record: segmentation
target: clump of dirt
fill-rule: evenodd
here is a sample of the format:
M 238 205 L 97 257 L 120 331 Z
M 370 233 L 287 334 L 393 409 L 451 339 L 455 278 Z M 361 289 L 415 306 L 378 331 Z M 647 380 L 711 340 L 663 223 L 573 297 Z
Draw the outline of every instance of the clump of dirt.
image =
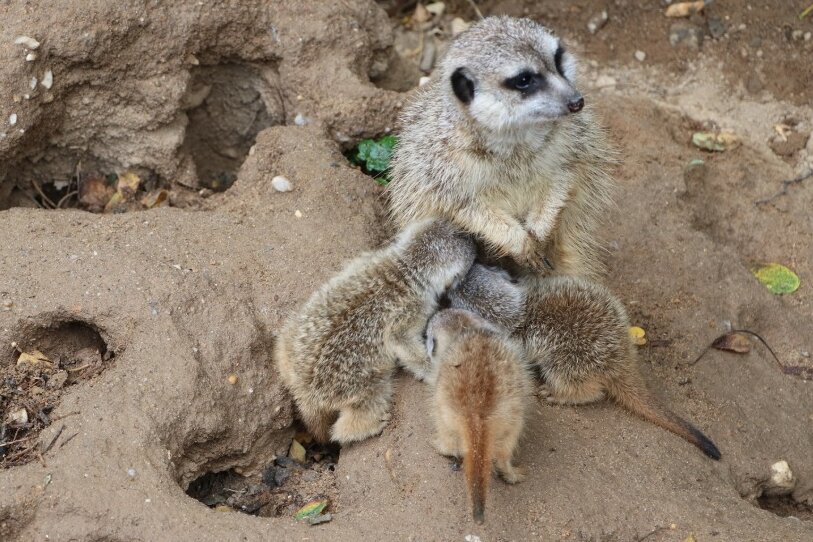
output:
M 305 461 L 299 461 L 288 456 L 279 456 L 258 474 L 247 476 L 239 474 L 233 469 L 223 472 L 207 473 L 191 482 L 186 491 L 187 495 L 216 510 L 233 510 L 262 517 L 293 517 L 300 508 L 308 502 L 327 499 L 331 511 L 335 512 L 338 495 L 336 472 L 340 449 L 338 445 L 323 445 L 313 442 L 305 444 Z M 297 442 L 308 442 L 301 434 L 296 437 Z
M 0 469 L 18 466 L 40 458 L 51 449 L 62 434 L 64 426 L 49 443 L 44 445 L 37 442 L 40 432 L 65 416 L 55 417 L 51 416 L 66 388 L 93 378 L 103 371 L 114 354 L 95 330 L 81 322 L 67 322 L 52 328 L 38 328 L 27 342 L 29 346 L 13 343 L 14 352 L 11 362 L 0 366 Z

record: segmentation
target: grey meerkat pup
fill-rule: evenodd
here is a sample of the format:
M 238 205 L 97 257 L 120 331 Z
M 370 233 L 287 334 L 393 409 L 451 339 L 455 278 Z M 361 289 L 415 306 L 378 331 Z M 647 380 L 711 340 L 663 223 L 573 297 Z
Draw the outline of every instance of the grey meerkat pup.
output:
M 391 181 L 388 186 L 391 217 L 401 226 L 419 218 L 443 217 L 476 236 L 486 250 L 487 261 L 508 257 L 523 271 L 576 275 L 597 278 L 603 274 L 602 249 L 597 237 L 597 229 L 610 205 L 613 182 L 608 170 L 618 161 L 602 128 L 577 88 L 577 60 L 546 27 L 530 20 L 505 17 L 487 17 L 454 38 L 431 81 L 417 90 L 401 114 L 399 139 L 391 162 Z
M 317 440 L 344 443 L 361 440 L 379 433 L 387 423 L 392 392 L 391 377 L 398 364 L 423 379 L 431 368 L 425 345 L 425 331 L 428 320 L 436 311 L 440 295 L 467 272 L 475 257 L 474 241 L 445 221 L 423 221 L 411 225 L 399 234 L 390 245 L 358 257 L 324 285 L 285 324 L 275 344 L 275 360 L 284 383 L 293 396 L 303 422 Z
M 532 377 L 527 367 L 521 345 L 510 337 L 501 329 L 476 314 L 460 309 L 441 310 L 431 319 L 427 329 L 427 348 L 432 358 L 433 370 L 429 380 L 433 387 L 434 414 L 436 429 L 435 446 L 442 455 L 463 457 L 463 465 L 474 518 L 479 524 L 484 521 L 485 502 L 493 465 L 505 481 L 512 484 L 524 480 L 524 473 L 511 462 L 523 428 L 526 411 L 533 390 Z
M 504 322 L 514 337 L 522 341 L 531 366 L 538 369 L 545 383 L 540 387 L 541 394 L 549 403 L 578 405 L 599 401 L 606 396 L 638 416 L 676 434 L 696 446 L 708 456 L 716 460 L 722 456 L 715 444 L 697 428 L 665 407 L 648 389 L 639 368 L 637 351 L 629 336 L 629 319 L 621 301 L 602 285 L 577 277 L 526 277 L 517 284 L 507 279 L 505 273 L 476 265 L 467 275 L 476 277 L 478 288 L 468 286 L 465 281 L 447 294 L 451 307 L 462 307 L 484 315 L 493 314 L 495 307 L 501 306 L 506 311 L 493 319 Z M 517 296 L 523 296 L 523 309 L 517 311 L 516 304 L 498 304 L 491 300 Z

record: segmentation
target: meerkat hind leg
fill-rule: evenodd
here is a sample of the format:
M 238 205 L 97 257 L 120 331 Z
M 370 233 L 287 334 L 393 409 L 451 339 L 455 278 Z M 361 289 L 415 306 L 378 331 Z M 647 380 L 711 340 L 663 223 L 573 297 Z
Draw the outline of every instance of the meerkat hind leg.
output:
M 341 409 L 339 416 L 331 431 L 332 439 L 340 443 L 346 443 L 363 440 L 379 434 L 387 424 L 391 416 L 389 412 L 390 406 L 391 386 L 387 385 L 379 388 L 377 393 L 371 393 L 365 401 L 349 405 Z
M 335 411 L 327 410 L 319 407 L 315 407 L 305 402 L 298 402 L 297 406 L 300 416 L 308 431 L 314 438 L 317 442 L 324 443 L 330 441 L 330 427 L 336 418 Z
M 439 454 L 448 457 L 460 458 L 462 456 L 460 436 L 454 424 L 445 419 L 441 416 L 438 420 L 438 427 L 434 441 L 434 445 Z
M 525 479 L 525 469 L 514 465 L 513 460 L 514 451 L 518 442 L 521 430 L 521 426 L 517 425 L 512 425 L 508 431 L 495 443 L 495 464 L 497 472 L 504 481 L 510 484 L 519 483 Z
M 539 395 L 547 402 L 552 404 L 567 405 L 579 405 L 591 403 L 602 400 L 605 396 L 605 387 L 601 382 L 594 380 L 590 380 L 581 383 L 555 386 L 548 382 L 539 386 Z

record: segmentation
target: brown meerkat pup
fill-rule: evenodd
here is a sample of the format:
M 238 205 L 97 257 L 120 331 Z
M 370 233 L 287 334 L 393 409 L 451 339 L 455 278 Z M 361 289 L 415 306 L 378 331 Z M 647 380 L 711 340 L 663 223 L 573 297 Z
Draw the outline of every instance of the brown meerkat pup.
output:
M 513 465 L 512 460 L 523 427 L 525 414 L 533 386 L 520 343 L 509 338 L 504 331 L 476 314 L 460 309 L 441 310 L 431 319 L 427 331 L 427 348 L 432 359 L 433 371 L 429 379 L 434 389 L 434 413 L 436 428 L 435 446 L 442 455 L 462 457 L 468 490 L 473 506 L 473 517 L 479 523 L 483 522 L 486 495 L 494 463 L 498 472 L 505 481 L 513 484 L 521 481 L 525 475 Z
M 448 296 L 451 307 L 462 307 L 513 326 L 513 336 L 522 341 L 530 364 L 539 370 L 544 382 L 541 391 L 548 402 L 562 404 L 583 404 L 598 401 L 607 396 L 636 415 L 676 434 L 696 446 L 711 458 L 718 459 L 722 456 L 714 443 L 694 426 L 665 407 L 647 388 L 639 369 L 637 351 L 629 336 L 629 319 L 622 303 L 606 287 L 577 277 L 528 277 L 514 285 L 505 273 L 476 265 L 468 274 L 467 279 L 449 292 Z M 524 309 L 518 314 L 515 304 L 494 303 L 491 298 L 499 299 L 523 295 Z M 497 317 L 493 316 L 494 308 L 500 306 L 506 311 Z M 479 287 L 474 288 L 466 283 L 473 275 Z
M 473 241 L 450 224 L 442 221 L 425 221 L 410 225 L 388 246 L 355 259 L 311 297 L 301 310 L 288 320 L 276 342 L 275 357 L 280 374 L 295 400 L 303 421 L 316 439 L 323 441 L 330 439 L 342 443 L 361 440 L 379 433 L 387 423 L 392 390 L 391 376 L 398 363 L 421 379 L 430 371 L 430 362 L 426 351 L 424 333 L 428 320 L 437 309 L 438 299 L 444 290 L 464 276 L 476 255 Z
M 454 38 L 431 81 L 419 89 L 401 114 L 401 131 L 391 164 L 391 181 L 388 188 L 392 218 L 401 226 L 415 219 L 442 217 L 475 235 L 486 249 L 487 260 L 508 256 L 524 270 L 542 272 L 551 267 L 556 273 L 598 278 L 602 273 L 601 250 L 595 232 L 611 201 L 612 180 L 607 170 L 616 160 L 604 133 L 577 88 L 577 60 L 549 30 L 532 20 L 489 16 Z

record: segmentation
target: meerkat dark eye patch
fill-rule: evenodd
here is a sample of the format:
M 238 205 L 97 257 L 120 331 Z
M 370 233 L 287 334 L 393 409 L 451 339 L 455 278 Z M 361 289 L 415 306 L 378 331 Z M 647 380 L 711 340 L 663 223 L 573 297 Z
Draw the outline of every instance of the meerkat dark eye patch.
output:
M 465 73 L 465 69 L 461 67 L 456 69 L 451 76 L 451 85 L 454 93 L 459 100 L 465 104 L 470 103 L 474 96 L 475 92 L 474 83 Z
M 516 90 L 520 92 L 524 95 L 529 95 L 546 88 L 547 82 L 544 75 L 525 70 L 514 76 L 506 79 L 502 82 L 504 87 L 511 90 Z
M 555 66 L 559 74 L 565 77 L 562 64 L 564 52 L 563 46 L 559 45 L 554 55 Z

